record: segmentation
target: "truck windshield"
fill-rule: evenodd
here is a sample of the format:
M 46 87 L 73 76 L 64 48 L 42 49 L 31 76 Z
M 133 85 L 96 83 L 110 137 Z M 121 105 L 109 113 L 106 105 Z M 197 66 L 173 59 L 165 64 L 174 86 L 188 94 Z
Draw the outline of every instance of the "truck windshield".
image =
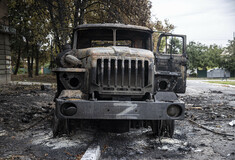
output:
M 128 29 L 85 29 L 81 30 L 77 30 L 77 49 L 89 48 L 90 47 L 99 47 L 118 46 L 125 46 L 135 48 L 139 48 L 151 50 L 151 34 L 145 32 L 128 30 Z

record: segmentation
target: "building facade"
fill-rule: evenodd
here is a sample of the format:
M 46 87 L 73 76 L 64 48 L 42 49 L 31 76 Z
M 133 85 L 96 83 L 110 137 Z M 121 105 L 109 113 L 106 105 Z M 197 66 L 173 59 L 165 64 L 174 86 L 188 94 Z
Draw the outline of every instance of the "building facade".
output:
M 9 27 L 9 23 L 7 17 L 8 15 L 7 0 L 0 0 L 0 84 L 5 84 L 11 81 L 11 53 L 10 48 L 9 35 L 15 33 L 15 29 L 11 29 L 13 28 Z

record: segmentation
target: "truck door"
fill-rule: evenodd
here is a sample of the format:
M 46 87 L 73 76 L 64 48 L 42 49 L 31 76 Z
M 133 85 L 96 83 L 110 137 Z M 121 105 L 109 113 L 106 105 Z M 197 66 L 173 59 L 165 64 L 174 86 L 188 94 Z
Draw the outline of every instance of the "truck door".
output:
M 168 79 L 168 82 L 164 85 L 168 85 L 168 87 L 172 90 L 177 93 L 185 93 L 186 87 L 186 76 L 187 66 L 186 43 L 186 36 L 184 35 L 177 35 L 168 33 L 164 33 L 159 36 L 159 37 L 157 45 L 156 60 L 156 78 L 157 78 L 159 84 L 159 79 L 163 78 L 164 79 Z

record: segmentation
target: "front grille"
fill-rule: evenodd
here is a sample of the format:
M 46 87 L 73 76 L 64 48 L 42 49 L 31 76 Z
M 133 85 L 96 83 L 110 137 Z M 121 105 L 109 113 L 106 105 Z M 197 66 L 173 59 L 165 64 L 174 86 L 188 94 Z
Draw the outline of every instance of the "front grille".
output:
M 130 59 L 106 58 L 100 58 L 102 59 L 97 59 L 96 78 L 96 84 L 102 87 L 103 90 L 107 90 L 126 91 L 130 90 L 135 91 L 139 91 L 143 88 L 149 84 L 150 77 L 150 69 L 151 71 L 150 65 L 148 60 L 144 60 L 136 58 L 134 59 L 128 58 Z

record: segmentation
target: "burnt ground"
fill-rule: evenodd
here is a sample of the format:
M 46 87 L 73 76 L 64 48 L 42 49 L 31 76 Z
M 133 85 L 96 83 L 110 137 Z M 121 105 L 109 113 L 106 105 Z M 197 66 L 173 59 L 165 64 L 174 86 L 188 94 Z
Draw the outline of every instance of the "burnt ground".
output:
M 74 132 L 70 136 L 65 135 L 55 138 L 52 137 L 51 127 L 52 113 L 54 106 L 53 98 L 56 90 L 50 87 L 46 90 L 41 90 L 40 86 L 6 85 L 0 87 L 0 159 L 80 159 L 90 144 L 97 143 L 101 146 L 101 159 L 120 159 L 124 160 L 133 159 L 224 159 L 235 159 L 235 127 L 228 124 L 235 119 L 235 88 L 229 86 L 225 86 L 210 84 L 200 81 L 188 81 L 188 86 L 186 94 L 180 94 L 178 97 L 186 103 L 186 119 L 182 121 L 176 121 L 175 133 L 173 138 L 156 138 L 153 136 L 150 128 L 144 129 L 133 129 L 129 132 L 120 134 L 112 133 L 105 133 L 90 129 L 85 129 Z

